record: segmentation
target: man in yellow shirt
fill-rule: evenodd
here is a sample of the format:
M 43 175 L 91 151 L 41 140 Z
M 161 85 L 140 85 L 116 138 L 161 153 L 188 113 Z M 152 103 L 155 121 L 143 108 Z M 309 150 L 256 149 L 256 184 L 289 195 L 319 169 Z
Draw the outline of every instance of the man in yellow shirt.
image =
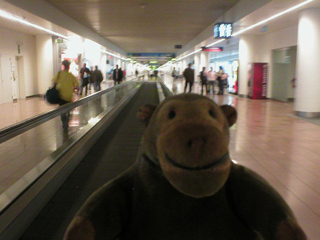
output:
M 79 83 L 75 76 L 74 76 L 70 73 L 69 72 L 70 64 L 68 60 L 64 60 L 62 63 L 64 69 L 56 74 L 53 79 L 53 82 L 56 83 L 56 87 L 59 92 L 60 95 L 60 99 L 59 106 L 61 106 L 70 102 L 72 102 L 73 94 L 75 86 L 77 88 L 79 87 Z M 61 117 L 64 133 L 68 132 L 69 112 L 68 113 L 62 114 Z

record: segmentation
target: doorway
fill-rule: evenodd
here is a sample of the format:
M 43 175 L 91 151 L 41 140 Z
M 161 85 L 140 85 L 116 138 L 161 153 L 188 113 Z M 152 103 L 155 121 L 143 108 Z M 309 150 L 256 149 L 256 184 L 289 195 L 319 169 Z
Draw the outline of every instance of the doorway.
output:
M 0 104 L 5 103 L 11 102 L 20 98 L 25 98 L 25 91 L 20 91 L 26 88 L 24 83 L 23 72 L 23 57 L 18 57 L 12 58 L 7 55 L 1 55 L 0 58 Z
M 278 100 L 283 102 L 294 101 L 294 89 L 295 85 L 294 82 L 296 71 L 296 58 L 297 46 L 273 50 L 272 54 L 273 66 L 272 92 L 272 99 Z
M 16 56 L 15 63 L 16 65 L 14 73 L 13 72 L 15 79 L 15 87 L 17 94 L 17 98 L 26 98 L 25 86 L 24 69 L 24 60 L 23 56 Z
M 5 103 L 14 101 L 13 100 L 13 98 L 12 93 L 13 95 L 12 86 L 12 78 L 11 59 L 9 56 L 5 55 L 1 55 L 0 60 L 0 75 L 1 79 L 0 92 L 0 103 Z

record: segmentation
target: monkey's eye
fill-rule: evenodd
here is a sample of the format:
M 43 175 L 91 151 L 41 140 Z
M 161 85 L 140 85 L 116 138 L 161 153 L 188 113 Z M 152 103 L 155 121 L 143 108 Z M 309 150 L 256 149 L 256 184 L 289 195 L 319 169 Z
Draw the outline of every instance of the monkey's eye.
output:
M 176 112 L 173 110 L 171 110 L 168 115 L 169 120 L 170 119 L 172 119 L 176 116 Z
M 210 109 L 209 111 L 209 115 L 214 118 L 218 118 L 217 117 L 214 111 L 212 110 L 214 109 Z

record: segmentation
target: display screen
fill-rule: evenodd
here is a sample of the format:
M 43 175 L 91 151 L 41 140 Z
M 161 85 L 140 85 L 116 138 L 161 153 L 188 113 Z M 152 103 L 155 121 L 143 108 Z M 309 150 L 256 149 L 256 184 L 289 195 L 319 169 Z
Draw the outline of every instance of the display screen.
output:
M 224 23 L 223 22 L 215 24 L 214 29 L 214 38 L 230 38 L 232 35 L 232 23 Z

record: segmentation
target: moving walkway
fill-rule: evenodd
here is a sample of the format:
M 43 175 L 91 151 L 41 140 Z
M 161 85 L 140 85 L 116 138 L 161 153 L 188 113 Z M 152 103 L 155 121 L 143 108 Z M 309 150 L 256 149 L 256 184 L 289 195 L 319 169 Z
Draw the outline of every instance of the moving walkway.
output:
M 11 145 L 19 140 L 24 150 L 18 159 L 21 165 L 17 172 L 25 172 L 10 186 L 0 193 L 0 239 L 62 239 L 64 233 L 72 218 L 84 202 L 95 190 L 127 169 L 136 159 L 141 137 L 145 128 L 136 117 L 139 107 L 145 104 L 157 104 L 172 93 L 160 82 L 140 82 L 130 81 L 106 90 L 98 92 L 80 100 L 63 106 L 45 114 L 40 115 L 1 131 L 0 136 L 0 147 L 4 144 Z M 68 134 L 64 134 L 61 125 L 60 115 L 69 111 L 71 115 Z M 41 148 L 35 159 L 30 159 L 28 150 L 37 148 Z

